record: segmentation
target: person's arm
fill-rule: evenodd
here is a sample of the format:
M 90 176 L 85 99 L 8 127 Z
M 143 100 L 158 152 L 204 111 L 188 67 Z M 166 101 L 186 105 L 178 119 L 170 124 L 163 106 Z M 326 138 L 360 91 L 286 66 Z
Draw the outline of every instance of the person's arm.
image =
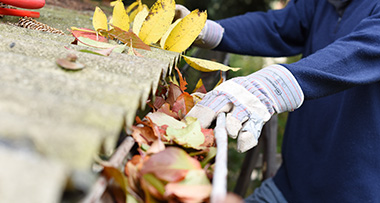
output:
M 290 56 L 300 54 L 303 50 L 305 41 L 308 34 L 309 26 L 312 21 L 314 14 L 314 10 L 318 1 L 292 0 L 284 9 L 278 10 L 271 10 L 267 12 L 253 12 L 238 16 L 217 21 L 224 29 L 223 37 L 220 43 L 216 48 L 216 50 L 224 51 L 247 55 L 270 56 Z
M 305 99 L 310 99 L 317 98 L 336 93 L 343 90 L 356 86 L 374 83 L 380 81 L 380 6 L 377 5 L 373 11 L 374 15 L 362 20 L 360 24 L 356 27 L 354 31 L 315 53 L 295 63 L 287 65 L 283 65 L 294 75 L 305 94 Z
M 337 40 L 328 46 L 305 58 L 293 64 L 281 64 L 285 67 L 293 74 L 305 94 L 305 99 L 312 99 L 330 95 L 354 86 L 368 84 L 380 81 L 380 9 L 378 5 L 372 11 L 373 15 L 365 19 L 349 34 Z M 250 13 L 240 16 L 219 21 L 220 25 L 224 28 L 223 40 L 215 49 L 244 54 L 266 56 L 275 56 L 294 55 L 302 52 L 305 38 L 308 34 L 307 32 L 309 23 L 312 19 L 314 5 L 310 5 L 313 1 L 300 1 L 291 1 L 285 9 L 277 11 L 271 11 L 267 13 Z

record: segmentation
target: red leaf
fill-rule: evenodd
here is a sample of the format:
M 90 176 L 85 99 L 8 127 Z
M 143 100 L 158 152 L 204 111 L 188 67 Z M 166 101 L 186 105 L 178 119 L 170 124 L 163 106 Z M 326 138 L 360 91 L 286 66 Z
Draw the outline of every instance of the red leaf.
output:
M 197 92 L 205 94 L 207 93 L 207 91 L 204 85 L 202 85 L 202 86 L 195 90 L 194 92 Z
M 166 185 L 165 190 L 166 188 L 165 196 L 171 197 L 175 197 L 177 198 L 179 202 L 202 202 L 209 197 L 212 189 L 212 185 L 186 185 L 178 183 L 170 183 Z
M 108 42 L 108 39 L 99 35 L 95 34 L 93 30 L 85 28 L 80 28 L 81 30 L 75 30 L 71 30 L 72 35 L 76 38 L 81 37 L 85 37 L 94 40 L 102 42 Z M 82 30 L 88 30 L 90 32 L 82 31 Z
M 205 142 L 200 146 L 209 147 L 215 146 L 215 141 L 214 130 L 212 129 L 204 129 L 202 128 L 201 130 L 205 137 Z
M 144 144 L 150 145 L 151 144 L 156 140 L 159 138 L 156 136 L 155 136 L 154 132 L 151 127 L 145 126 L 144 127 L 132 126 L 133 132 L 132 131 L 132 136 L 139 145 Z
M 168 93 L 168 97 L 166 101 L 172 106 L 173 106 L 178 97 L 184 92 L 182 91 L 181 91 L 180 87 L 172 83 L 171 82 L 169 88 Z
M 158 109 L 162 107 L 166 102 L 164 98 L 160 96 L 159 96 L 155 98 L 153 105 L 155 109 Z
M 193 108 L 194 104 L 193 97 L 187 93 L 186 92 L 182 94 L 181 94 L 177 99 L 173 105 L 172 111 L 175 112 L 182 115 L 179 115 L 180 119 L 181 119 Z
M 141 170 L 142 174 L 152 173 L 158 178 L 170 182 L 176 182 L 184 179 L 186 176 L 189 170 L 197 169 L 201 169 L 200 163 L 195 159 L 191 157 L 183 150 L 179 148 L 173 147 L 169 147 L 165 149 L 165 150 L 151 156 L 149 160 L 146 162 Z
M 179 117 L 177 113 L 172 111 L 170 108 L 170 105 L 168 103 L 164 103 L 157 111 L 157 112 L 161 112 L 173 117 L 177 119 L 179 119 Z
M 183 181 L 174 183 L 168 183 L 165 187 L 165 196 L 170 198 L 174 200 L 178 200 L 178 202 L 202 202 L 210 196 L 212 190 L 212 186 L 204 170 L 190 170 L 187 176 Z
M 140 156 L 142 155 L 134 155 L 131 160 L 130 160 L 126 163 L 124 171 L 126 175 L 128 178 L 128 185 L 132 190 L 137 191 L 138 191 L 138 185 L 137 187 L 139 180 L 139 172 L 141 169 L 143 165 L 144 161 L 145 161 L 149 159 L 149 156 L 145 156 L 144 159 Z
M 131 40 L 132 42 L 132 47 L 140 49 L 142 49 L 150 51 L 152 49 L 148 46 L 150 45 L 145 44 L 136 34 L 131 31 L 127 32 L 117 27 L 113 26 L 113 29 L 109 31 L 108 32 L 109 36 L 110 36 L 113 38 L 117 39 L 126 44 L 129 46 L 131 46 Z

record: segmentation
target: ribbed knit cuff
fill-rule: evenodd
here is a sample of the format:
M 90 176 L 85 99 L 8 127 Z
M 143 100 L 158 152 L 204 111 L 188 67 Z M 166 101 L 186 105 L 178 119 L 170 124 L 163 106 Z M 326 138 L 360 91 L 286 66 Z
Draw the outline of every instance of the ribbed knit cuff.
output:
M 218 46 L 222 39 L 224 31 L 224 28 L 219 24 L 214 21 L 210 20 L 207 20 L 205 25 L 203 29 L 199 35 L 197 39 L 194 43 L 196 46 L 207 49 L 212 49 Z
M 274 103 L 274 110 L 278 113 L 289 111 L 293 111 L 301 106 L 304 100 L 304 95 L 300 86 L 295 78 L 289 70 L 284 67 L 280 65 L 271 65 L 260 70 L 248 76 L 247 75 L 247 79 L 254 81 L 260 84 L 266 91 L 267 95 Z

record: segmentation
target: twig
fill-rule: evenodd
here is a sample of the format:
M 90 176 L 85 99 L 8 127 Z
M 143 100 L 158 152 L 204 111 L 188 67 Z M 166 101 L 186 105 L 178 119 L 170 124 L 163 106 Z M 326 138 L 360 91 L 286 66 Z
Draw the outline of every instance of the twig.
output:
M 124 140 L 111 157 L 108 163 L 110 165 L 115 167 L 119 167 L 122 163 L 125 158 L 128 154 L 133 146 L 135 142 L 133 138 L 129 136 L 128 137 L 124 139 Z M 91 190 L 81 202 L 84 203 L 93 203 L 100 202 L 100 200 L 107 187 L 107 178 L 101 175 L 97 180 L 93 186 Z
M 217 144 L 217 151 L 216 160 L 213 178 L 213 187 L 211 195 L 211 203 L 217 203 L 224 202 L 227 192 L 227 171 L 228 173 L 227 164 L 227 155 L 228 147 L 227 149 L 228 142 L 227 133 L 225 125 L 226 121 L 226 117 L 225 113 L 220 113 L 217 118 L 217 121 L 215 129 L 215 136 Z
M 133 146 L 135 142 L 133 138 L 129 136 L 124 139 L 124 140 L 117 149 L 116 151 L 111 157 L 109 161 L 110 164 L 115 167 L 119 167 L 122 163 L 125 158 L 128 154 Z

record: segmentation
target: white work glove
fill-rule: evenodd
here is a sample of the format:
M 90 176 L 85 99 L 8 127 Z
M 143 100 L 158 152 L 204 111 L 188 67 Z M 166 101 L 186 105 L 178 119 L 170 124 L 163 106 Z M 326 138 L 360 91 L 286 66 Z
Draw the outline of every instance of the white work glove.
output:
M 212 49 L 218 46 L 222 39 L 224 31 L 223 27 L 217 23 L 211 20 L 207 20 L 205 25 L 204 27 L 198 36 L 194 43 L 195 46 L 202 48 L 208 49 Z M 177 4 L 175 14 L 174 21 L 178 19 L 183 18 L 191 12 L 185 7 Z
M 302 90 L 293 75 L 284 67 L 280 65 L 272 65 L 245 77 L 240 77 L 234 78 L 223 83 L 210 92 L 198 103 L 197 103 L 187 115 L 187 117 L 196 117 L 203 128 L 207 128 L 217 116 L 221 112 L 227 112 L 226 124 L 227 132 L 231 138 L 237 139 L 237 151 L 244 152 L 256 146 L 263 126 L 270 118 L 275 113 L 279 113 L 287 111 L 292 111 L 297 108 L 302 104 L 304 98 Z

